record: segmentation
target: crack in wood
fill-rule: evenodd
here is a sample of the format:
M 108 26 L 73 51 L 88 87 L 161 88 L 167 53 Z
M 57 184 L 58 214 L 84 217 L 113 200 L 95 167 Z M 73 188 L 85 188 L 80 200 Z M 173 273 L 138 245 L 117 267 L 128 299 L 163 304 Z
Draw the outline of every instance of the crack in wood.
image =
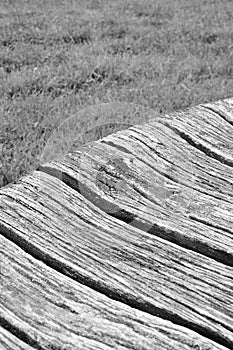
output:
M 168 122 L 164 122 L 164 126 L 165 125 L 172 130 L 178 135 L 186 141 L 192 146 L 206 154 L 208 156 L 218 161 L 231 167 L 233 167 L 233 163 L 232 161 L 225 158 L 219 154 L 212 150 L 211 150 L 202 144 L 194 141 L 191 136 L 190 136 L 186 133 L 180 130 L 174 126 L 170 125 Z

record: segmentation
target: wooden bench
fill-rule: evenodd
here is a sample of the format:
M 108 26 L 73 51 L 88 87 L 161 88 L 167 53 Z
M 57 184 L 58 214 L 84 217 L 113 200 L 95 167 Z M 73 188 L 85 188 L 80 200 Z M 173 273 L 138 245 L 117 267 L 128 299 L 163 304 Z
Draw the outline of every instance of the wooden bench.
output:
M 185 349 L 207 350 L 218 349 L 233 349 L 233 130 L 233 99 L 228 99 L 156 118 L 148 123 L 123 130 L 73 151 L 63 159 L 42 165 L 39 170 L 21 178 L 16 184 L 11 184 L 0 189 L 0 350 L 37 349 L 41 350 L 102 349 L 168 350 Z

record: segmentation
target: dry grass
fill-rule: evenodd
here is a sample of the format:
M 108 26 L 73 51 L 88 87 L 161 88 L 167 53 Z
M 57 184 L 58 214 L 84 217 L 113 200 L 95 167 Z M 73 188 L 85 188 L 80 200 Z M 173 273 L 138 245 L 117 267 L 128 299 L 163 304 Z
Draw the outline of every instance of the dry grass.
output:
M 46 143 L 55 127 L 71 115 L 88 106 L 105 102 L 109 103 L 117 101 L 138 104 L 154 110 L 159 114 L 185 108 L 192 105 L 233 96 L 233 4 L 231 0 L 148 0 L 144 1 L 134 0 L 84 0 L 45 0 L 8 0 L 0 3 L 0 142 L 1 161 L 0 166 L 0 186 L 16 180 L 19 176 L 34 169 L 38 166 Z M 134 124 L 134 113 L 132 113 L 132 124 Z M 105 120 L 101 120 L 100 125 L 109 120 Z

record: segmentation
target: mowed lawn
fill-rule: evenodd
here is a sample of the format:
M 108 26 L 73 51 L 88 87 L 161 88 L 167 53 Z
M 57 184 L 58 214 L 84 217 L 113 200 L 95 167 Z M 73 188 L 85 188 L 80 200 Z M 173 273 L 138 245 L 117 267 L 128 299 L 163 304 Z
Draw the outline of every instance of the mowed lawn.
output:
M 167 113 L 201 103 L 233 96 L 233 0 L 108 0 L 5 0 L 0 3 L 0 187 L 16 180 L 22 175 L 38 167 L 46 142 L 55 128 L 65 119 L 82 109 L 99 103 L 124 102 L 138 104 L 152 109 L 158 114 Z

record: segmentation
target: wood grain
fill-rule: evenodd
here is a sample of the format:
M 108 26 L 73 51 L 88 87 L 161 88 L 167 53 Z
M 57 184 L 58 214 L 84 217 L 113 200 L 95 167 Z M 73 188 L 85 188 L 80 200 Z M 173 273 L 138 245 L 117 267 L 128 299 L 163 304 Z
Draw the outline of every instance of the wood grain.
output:
M 233 142 L 231 126 L 222 118 L 211 119 L 209 112 L 199 107 L 187 112 L 187 118 L 178 113 L 171 117 L 161 119 L 111 135 L 80 150 L 67 155 L 64 160 L 41 166 L 41 170 L 59 178 L 64 182 L 78 191 L 89 200 L 110 215 L 129 223 L 134 226 L 187 248 L 193 250 L 225 264 L 233 266 L 233 221 L 231 213 L 233 213 L 233 200 L 232 196 L 233 178 L 231 166 L 214 158 L 213 154 L 222 154 L 222 159 L 229 159 Z M 208 154 L 191 144 L 175 130 L 174 125 L 178 125 L 182 130 L 186 125 L 190 140 L 198 129 L 193 121 L 196 116 L 200 129 L 212 129 L 213 137 L 204 141 L 205 132 L 198 142 L 207 145 L 214 137 L 216 141 L 229 138 L 231 142 L 227 149 L 227 143 L 217 149 L 212 143 Z M 191 128 L 195 130 L 191 133 Z
M 183 112 L 175 113 L 169 120 L 166 124 L 175 131 L 190 144 L 199 149 L 210 157 L 217 160 L 222 163 L 233 167 L 233 126 L 217 113 L 213 113 L 210 109 L 200 106 Z
M 0 315 L 1 323 L 13 333 L 10 337 L 8 331 L 0 328 L 0 348 L 13 350 L 23 349 L 28 350 L 33 348 L 23 343 L 20 338 L 36 349 L 44 350 L 49 349 L 59 350 L 64 349 L 77 349 L 106 350 L 114 348 L 121 350 L 132 349 L 149 350 L 153 348 L 160 349 L 209 349 L 224 350 L 225 348 L 183 327 L 178 326 L 170 322 L 140 311 L 113 300 L 53 270 L 40 261 L 33 258 L 7 239 L 0 235 L 0 259 L 1 267 L 4 266 L 1 277 L 2 282 Z
M 10 332 L 1 327 L 0 328 L 0 349 L 3 350 L 33 350 L 33 348 L 15 336 Z
M 218 116 L 222 118 L 228 122 L 229 124 L 233 125 L 233 117 L 232 113 L 233 103 L 233 98 L 229 98 L 222 101 L 218 101 L 204 104 L 201 106 L 213 112 Z
M 36 171 L 22 178 L 16 183 L 0 189 L 0 341 L 6 349 L 68 350 L 73 349 L 188 349 L 233 349 L 233 341 L 233 196 L 232 192 L 233 178 L 232 172 L 233 160 L 233 99 L 203 105 L 152 120 L 145 124 L 132 127 L 76 149 L 77 144 L 63 159 L 44 164 Z M 120 112 L 119 129 L 123 129 L 128 121 L 123 106 Z M 60 131 L 65 135 L 70 128 L 70 124 Z M 91 107 L 92 116 L 102 112 Z M 44 158 L 51 159 L 49 146 Z M 111 108 L 109 113 L 113 121 L 114 112 Z M 91 126 L 89 117 L 86 124 Z
M 54 269 L 89 287 L 125 304 L 151 314 L 156 315 L 186 327 L 222 344 L 229 347 L 233 344 L 233 308 L 233 291 L 232 268 L 224 265 L 195 252 L 186 249 L 143 231 L 135 228 L 109 216 L 77 192 L 59 180 L 47 174 L 38 172 L 32 174 L 22 178 L 18 184 L 3 188 L 0 192 L 0 208 L 2 212 L 0 229 L 3 234 L 33 256 L 41 260 Z

